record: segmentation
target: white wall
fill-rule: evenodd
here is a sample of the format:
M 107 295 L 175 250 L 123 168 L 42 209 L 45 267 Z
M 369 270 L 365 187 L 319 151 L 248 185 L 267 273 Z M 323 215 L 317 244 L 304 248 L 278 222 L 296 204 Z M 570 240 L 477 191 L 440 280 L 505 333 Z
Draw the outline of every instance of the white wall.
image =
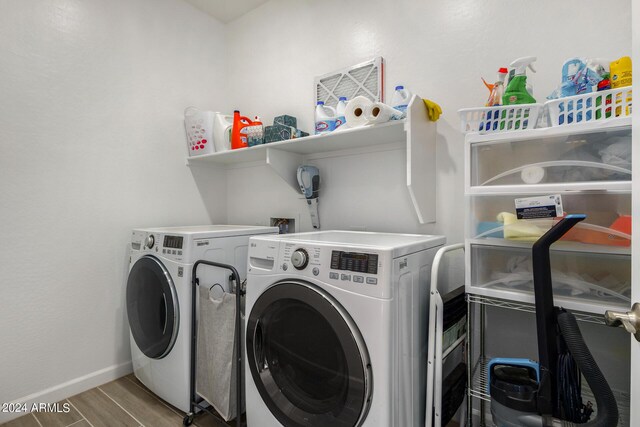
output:
M 464 201 L 463 192 L 463 136 L 459 131 L 458 108 L 483 105 L 488 94 L 479 77 L 493 81 L 498 68 L 521 56 L 536 55 L 538 74 L 528 74 L 539 102 L 559 83 L 562 63 L 569 57 L 578 56 L 616 58 L 631 52 L 630 1 L 616 1 L 616 7 L 603 8 L 601 2 L 590 0 L 516 2 L 464 0 L 457 1 L 377 0 L 273 0 L 228 25 L 229 109 L 239 108 L 247 117 L 258 113 L 269 124 L 274 116 L 287 112 L 298 117 L 301 128 L 313 129 L 314 77 L 378 56 L 386 60 L 386 90 L 389 96 L 396 84 L 402 83 L 415 93 L 437 101 L 445 111 L 438 125 L 437 166 L 437 224 L 419 226 L 404 185 L 403 151 L 374 153 L 364 156 L 314 161 L 321 171 L 323 185 L 320 201 L 320 215 L 323 228 L 364 228 L 375 231 L 433 232 L 445 234 L 451 243 L 463 240 Z M 298 212 L 306 229 L 310 227 L 305 205 L 294 192 L 263 166 L 231 170 L 228 176 L 228 219 L 251 223 L 263 223 L 274 212 Z
M 1 0 L 0 7 L 0 241 L 0 395 L 0 402 L 57 399 L 109 380 L 130 370 L 130 354 L 123 293 L 128 260 L 127 245 L 132 227 L 225 222 L 226 212 L 218 196 L 224 197 L 224 187 L 206 186 L 206 182 L 225 182 L 218 172 L 196 171 L 193 176 L 183 159 L 186 154 L 182 117 L 184 106 L 193 105 L 219 110 L 224 97 L 225 47 L 224 26 L 179 0 Z

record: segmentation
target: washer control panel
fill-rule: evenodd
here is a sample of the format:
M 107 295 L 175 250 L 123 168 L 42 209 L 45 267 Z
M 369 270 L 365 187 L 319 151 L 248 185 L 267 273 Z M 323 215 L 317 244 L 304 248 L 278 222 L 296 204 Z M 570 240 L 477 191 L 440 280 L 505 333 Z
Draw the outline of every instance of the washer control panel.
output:
M 331 256 L 331 270 L 344 270 L 358 273 L 377 274 L 378 272 L 378 255 L 366 253 L 352 252 L 337 251 L 333 250 Z
M 279 270 L 285 272 L 293 270 L 309 276 L 327 279 L 339 286 L 346 286 L 350 284 L 361 285 L 377 285 L 380 271 L 380 255 L 376 253 L 344 250 L 336 250 L 332 248 L 325 248 L 288 243 L 283 245 Z

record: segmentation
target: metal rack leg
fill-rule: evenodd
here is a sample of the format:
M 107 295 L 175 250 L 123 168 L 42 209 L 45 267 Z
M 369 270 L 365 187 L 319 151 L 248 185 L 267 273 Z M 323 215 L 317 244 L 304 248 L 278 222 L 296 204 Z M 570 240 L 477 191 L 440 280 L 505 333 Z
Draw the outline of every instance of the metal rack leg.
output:
M 480 355 L 479 360 L 484 360 L 486 355 L 485 354 L 485 321 L 486 309 L 485 305 L 480 305 L 480 324 L 479 328 L 480 340 L 479 345 L 480 351 Z M 480 425 L 483 426 L 485 425 L 485 419 L 486 403 L 484 399 L 480 399 Z
M 473 362 L 472 357 L 473 341 L 473 337 L 471 331 L 471 324 L 472 310 L 473 306 L 471 302 L 467 301 L 467 323 L 466 327 L 467 335 L 467 350 L 466 354 L 467 364 L 467 426 L 472 426 L 472 413 L 473 403 L 472 398 L 470 392 L 472 385 L 472 372 Z

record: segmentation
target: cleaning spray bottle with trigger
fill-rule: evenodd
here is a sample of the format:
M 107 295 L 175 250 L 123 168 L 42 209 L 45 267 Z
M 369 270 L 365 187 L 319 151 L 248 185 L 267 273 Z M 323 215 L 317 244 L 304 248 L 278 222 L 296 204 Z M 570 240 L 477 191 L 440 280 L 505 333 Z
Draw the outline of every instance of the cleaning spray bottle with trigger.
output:
M 529 67 L 534 73 L 535 71 L 532 64 L 538 58 L 530 56 L 517 59 L 509 65 L 516 70 L 514 76 L 508 83 L 503 99 L 503 105 L 527 104 L 536 102 L 535 98 L 531 95 L 527 89 L 527 83 L 526 68 Z
M 498 106 L 502 105 L 502 100 L 504 93 L 504 87 L 505 79 L 508 73 L 507 68 L 500 68 L 498 71 L 496 83 L 492 84 L 487 83 L 482 77 L 482 80 L 487 88 L 491 92 L 485 106 Z

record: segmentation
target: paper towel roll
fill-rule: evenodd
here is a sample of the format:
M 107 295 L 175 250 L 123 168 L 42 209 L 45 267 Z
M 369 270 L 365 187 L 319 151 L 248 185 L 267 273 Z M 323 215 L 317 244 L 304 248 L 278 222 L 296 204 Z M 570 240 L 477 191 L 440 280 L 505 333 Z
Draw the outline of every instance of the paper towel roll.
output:
M 536 184 L 542 182 L 545 177 L 545 169 L 541 167 L 535 166 L 525 167 L 521 172 L 521 178 L 524 183 L 529 184 Z
M 402 118 L 403 112 L 395 109 L 383 103 L 379 102 L 375 102 L 368 106 L 365 112 L 365 117 L 367 121 L 372 124 L 383 123 L 393 120 Z
M 357 96 L 348 102 L 346 106 L 345 114 L 346 124 L 350 127 L 356 127 L 361 126 L 367 124 L 367 121 L 365 117 L 365 110 L 372 104 L 371 100 L 363 96 Z

